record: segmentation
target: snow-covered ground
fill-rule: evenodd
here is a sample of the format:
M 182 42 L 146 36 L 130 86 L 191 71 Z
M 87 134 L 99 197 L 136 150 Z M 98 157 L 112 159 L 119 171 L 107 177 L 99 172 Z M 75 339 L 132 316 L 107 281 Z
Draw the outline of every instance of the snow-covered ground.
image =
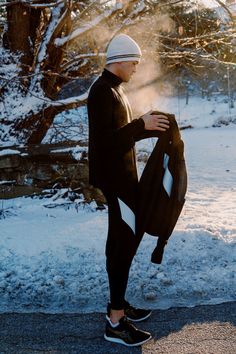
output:
M 152 308 L 167 308 L 173 306 L 193 306 L 197 304 L 215 303 L 236 300 L 236 211 L 236 124 L 214 128 L 210 126 L 229 114 L 228 106 L 225 102 L 203 100 L 198 98 L 191 98 L 189 106 L 185 106 L 184 100 L 178 101 L 173 99 L 168 101 L 162 100 L 158 103 L 158 108 L 175 113 L 183 125 L 192 124 L 195 128 L 182 131 L 182 136 L 185 143 L 185 153 L 188 171 L 189 183 L 186 204 L 165 252 L 162 265 L 154 265 L 149 261 L 156 242 L 156 238 L 145 235 L 131 268 L 127 297 L 135 304 Z M 0 210 L 7 217 L 0 219 L 0 311 L 86 312 L 95 311 L 104 311 L 108 297 L 108 290 L 104 251 L 107 227 L 107 210 L 95 211 L 94 205 L 75 208 L 75 204 L 61 206 L 61 199 L 54 202 L 58 207 L 51 208 L 53 199 L 25 198 L 0 201 Z M 138 150 L 150 150 L 154 142 L 150 139 L 137 144 Z M 235 109 L 229 113 L 235 116 Z

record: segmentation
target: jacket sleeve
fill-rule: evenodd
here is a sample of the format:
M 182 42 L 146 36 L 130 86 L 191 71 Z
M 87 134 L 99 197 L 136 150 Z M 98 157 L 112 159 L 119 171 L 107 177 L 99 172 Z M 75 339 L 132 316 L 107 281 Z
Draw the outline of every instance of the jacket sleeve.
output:
M 141 118 L 135 119 L 131 122 L 118 129 L 114 129 L 112 125 L 112 121 L 114 105 L 114 99 L 112 91 L 110 87 L 106 85 L 99 85 L 93 90 L 91 90 L 88 99 L 88 109 L 90 129 L 94 131 L 94 136 L 96 140 L 96 144 L 97 148 L 103 150 L 107 150 L 120 154 L 124 153 L 134 146 L 135 142 L 135 137 L 142 133 L 144 130 L 144 122 Z
M 145 130 L 145 127 L 143 131 L 143 132 L 139 134 L 134 137 L 135 138 L 135 142 L 137 142 L 137 141 L 149 138 L 155 137 L 159 138 L 161 134 L 161 132 L 157 130 Z

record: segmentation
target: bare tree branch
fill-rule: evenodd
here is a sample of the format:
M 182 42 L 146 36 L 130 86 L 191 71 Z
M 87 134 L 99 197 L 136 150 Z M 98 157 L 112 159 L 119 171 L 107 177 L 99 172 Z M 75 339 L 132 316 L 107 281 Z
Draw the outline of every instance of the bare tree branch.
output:
M 57 26 L 60 24 L 67 12 L 67 8 L 61 16 L 61 12 L 64 8 L 64 4 L 63 2 L 59 2 L 57 6 L 52 11 L 51 17 L 51 21 L 49 23 L 45 33 L 39 49 L 38 52 L 36 59 L 36 65 L 34 71 L 36 75 L 40 74 L 41 68 L 41 64 L 44 59 L 45 59 L 47 50 L 47 47 L 50 42 L 55 30 L 56 30 Z M 31 92 L 36 83 L 36 79 L 35 78 L 31 81 L 30 90 Z M 40 77 L 36 76 L 37 80 L 38 82 L 40 78 Z
M 99 57 L 105 57 L 106 54 L 104 53 L 87 53 L 83 54 L 80 54 L 76 56 L 71 60 L 66 62 L 60 66 L 63 72 L 64 71 L 68 69 L 80 60 L 82 59 L 93 58 L 95 59 Z
M 3 3 L 0 4 L 0 7 L 6 7 L 11 6 L 22 3 L 24 4 L 24 6 L 35 8 L 42 8 L 53 7 L 59 4 L 57 3 L 59 2 L 44 3 L 42 4 L 38 3 L 37 5 L 38 0 L 30 1 L 23 1 L 19 0 L 17 1 L 10 1 Z M 64 0 L 60 1 L 62 2 Z
M 99 24 L 106 19 L 110 17 L 115 13 L 118 11 L 116 7 L 112 9 L 104 11 L 103 14 L 102 14 L 98 16 L 92 21 L 87 23 L 82 27 L 77 29 L 69 35 L 63 38 L 58 38 L 54 40 L 54 44 L 59 47 L 69 43 L 71 42 L 81 35 L 86 33 L 97 26 Z
M 75 106 L 79 103 L 83 102 L 87 99 L 88 95 L 88 91 L 87 90 L 84 94 L 77 96 L 68 98 L 63 100 L 53 101 L 50 102 L 50 105 L 54 107 L 59 107 L 63 106 L 66 107 L 75 105 Z
M 234 17 L 228 6 L 224 3 L 222 2 L 224 1 L 219 0 L 215 0 L 215 2 L 219 4 L 223 9 L 224 7 L 224 9 L 229 15 L 231 20 L 234 22 Z

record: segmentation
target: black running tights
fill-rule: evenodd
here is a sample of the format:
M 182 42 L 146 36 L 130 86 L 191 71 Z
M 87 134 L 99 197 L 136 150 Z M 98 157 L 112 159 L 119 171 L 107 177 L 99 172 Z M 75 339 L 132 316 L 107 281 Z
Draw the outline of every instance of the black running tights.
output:
M 125 197 L 117 197 L 114 193 L 103 191 L 108 204 L 108 235 L 106 245 L 106 267 L 108 276 L 110 291 L 110 300 L 112 309 L 119 310 L 124 308 L 125 296 L 131 264 L 141 240 L 141 237 L 138 238 L 135 233 L 135 192 L 131 190 Z

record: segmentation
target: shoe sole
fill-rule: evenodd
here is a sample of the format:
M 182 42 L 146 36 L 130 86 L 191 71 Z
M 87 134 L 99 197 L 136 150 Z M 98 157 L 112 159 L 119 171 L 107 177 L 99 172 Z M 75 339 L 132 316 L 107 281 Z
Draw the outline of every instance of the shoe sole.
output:
M 145 340 L 141 342 L 132 344 L 129 344 L 123 341 L 122 339 L 105 336 L 107 335 L 105 333 L 104 336 L 105 340 L 115 343 L 124 345 L 128 347 L 131 347 L 140 346 L 147 342 L 148 341 L 153 337 L 151 336 Z
M 127 316 L 126 316 L 128 320 L 132 321 L 133 322 L 140 322 L 145 320 L 151 316 L 152 312 L 149 313 L 149 314 L 144 317 L 140 319 L 133 319 Z

